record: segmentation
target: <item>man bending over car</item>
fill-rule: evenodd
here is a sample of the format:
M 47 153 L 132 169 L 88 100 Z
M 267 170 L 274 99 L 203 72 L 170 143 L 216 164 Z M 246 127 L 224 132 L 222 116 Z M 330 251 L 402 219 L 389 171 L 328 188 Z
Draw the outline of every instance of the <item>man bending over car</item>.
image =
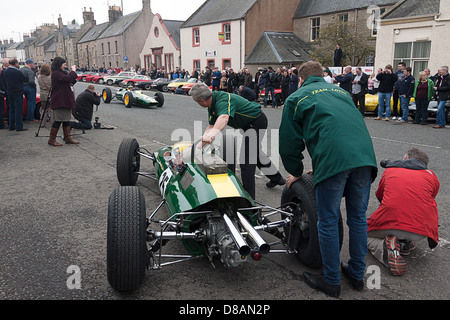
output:
M 101 101 L 100 94 L 96 93 L 94 85 L 88 85 L 87 89 L 79 95 L 76 100 L 76 105 L 74 113 L 74 117 L 80 122 L 71 122 L 71 127 L 77 129 L 88 130 L 92 129 L 93 105 L 100 105 Z
M 246 133 L 242 145 L 241 157 L 242 159 L 240 164 L 243 187 L 254 200 L 255 198 L 255 173 L 257 167 L 271 180 L 265 184 L 267 187 L 272 188 L 278 185 L 285 185 L 285 180 L 266 155 L 261 151 L 261 141 L 269 124 L 266 115 L 261 111 L 260 103 L 251 102 L 240 96 L 235 94 L 218 91 L 212 92 L 207 85 L 201 83 L 193 86 L 190 93 L 194 100 L 201 106 L 208 109 L 209 119 L 209 125 L 203 135 L 202 139 L 203 143 L 210 144 L 214 142 L 216 136 L 229 125 L 235 129 L 241 129 Z M 250 131 L 250 129 L 255 130 L 256 141 L 252 141 Z M 256 159 L 251 159 L 254 154 L 251 154 L 251 150 L 255 150 L 257 155 Z M 255 142 L 256 146 L 252 145 L 251 142 Z

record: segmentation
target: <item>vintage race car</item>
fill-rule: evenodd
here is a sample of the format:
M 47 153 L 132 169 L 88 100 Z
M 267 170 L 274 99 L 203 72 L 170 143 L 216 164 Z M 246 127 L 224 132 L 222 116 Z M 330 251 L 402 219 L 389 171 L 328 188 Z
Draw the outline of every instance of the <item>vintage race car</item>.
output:
M 44 106 L 42 106 L 41 98 L 39 93 L 37 93 L 36 96 L 36 105 L 35 109 L 34 114 L 35 119 L 40 119 L 41 115 L 41 106 L 45 108 L 46 101 L 44 101 Z M 3 92 L 0 92 L 0 107 L 3 106 L 4 110 L 3 114 L 5 119 L 9 117 L 9 114 L 7 114 L 7 105 L 5 97 Z M 28 102 L 25 96 L 23 96 L 23 109 L 22 114 L 24 119 L 27 115 L 28 105 Z
M 121 143 L 117 157 L 117 176 L 121 186 L 116 188 L 109 197 L 107 236 L 107 276 L 109 284 L 117 291 L 131 291 L 139 287 L 144 281 L 146 269 L 156 270 L 171 264 L 198 258 L 205 257 L 214 265 L 217 261 L 227 267 L 236 267 L 246 262 L 259 261 L 264 255 L 279 253 L 294 253 L 300 261 L 309 267 L 320 267 L 322 264 L 317 232 L 317 216 L 315 204 L 315 196 L 312 175 L 306 174 L 290 188 L 283 191 L 280 208 L 271 207 L 260 203 L 251 198 L 227 164 L 219 155 L 218 148 L 210 145 L 201 149 L 197 147 L 201 139 L 191 143 L 179 143 L 172 146 L 164 147 L 153 153 L 140 146 L 136 139 L 128 138 Z M 154 179 L 162 197 L 161 203 L 147 215 L 144 195 L 136 185 L 139 175 Z M 170 240 L 181 240 L 188 254 L 163 254 L 163 248 Z M 144 158 L 153 162 L 155 172 L 141 172 L 141 162 Z M 261 235 L 263 230 L 276 239 L 273 243 L 268 242 Z M 165 205 L 169 215 L 161 217 L 156 214 Z M 342 243 L 342 220 L 340 219 L 339 231 Z
M 147 96 L 139 90 L 134 90 L 131 88 L 122 88 L 113 92 L 110 88 L 104 88 L 102 92 L 102 98 L 105 103 L 111 103 L 112 99 L 116 99 L 123 102 L 127 108 L 131 108 L 133 106 L 146 107 L 153 106 L 162 107 L 164 104 L 164 95 L 159 92 L 155 93 L 154 97 Z
M 121 86 L 126 87 L 134 86 L 138 83 L 149 83 L 149 88 L 151 88 L 151 84 L 152 80 L 148 77 L 143 75 L 136 75 L 136 76 L 126 79 L 122 80 L 121 85 Z
M 174 80 L 167 86 L 169 90 L 174 92 L 175 91 L 179 88 L 181 89 L 183 86 L 189 83 L 194 83 L 194 84 L 198 82 L 198 79 L 193 78 L 187 79 L 179 78 L 175 80 Z
M 104 83 L 105 83 L 110 86 L 114 85 L 115 84 L 120 84 L 121 81 L 135 76 L 137 74 L 133 72 L 122 72 L 116 75 L 105 76 L 103 77 Z

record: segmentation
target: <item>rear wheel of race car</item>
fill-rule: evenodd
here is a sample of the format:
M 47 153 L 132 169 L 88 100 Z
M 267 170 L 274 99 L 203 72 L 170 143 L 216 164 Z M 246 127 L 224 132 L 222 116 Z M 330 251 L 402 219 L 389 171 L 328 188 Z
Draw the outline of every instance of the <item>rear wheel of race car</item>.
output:
M 156 106 L 160 107 L 163 107 L 164 103 L 164 95 L 162 93 L 158 92 L 156 92 L 154 96 L 156 101 L 158 101 L 158 105 Z
M 107 279 L 112 288 L 120 292 L 128 292 L 136 289 L 144 282 L 146 266 L 149 260 L 146 242 L 146 231 L 147 230 L 145 200 L 143 194 L 137 187 L 119 187 L 114 190 L 109 199 L 107 229 Z
M 112 99 L 112 92 L 110 88 L 104 88 L 102 92 L 102 98 L 105 103 L 110 103 L 110 102 Z
M 140 156 L 138 153 L 139 145 L 136 139 L 128 138 L 123 140 L 119 147 L 116 166 L 118 180 L 121 186 L 134 186 L 138 180 L 140 167 Z
M 296 250 L 298 259 L 305 265 L 311 268 L 318 268 L 322 266 L 322 260 L 318 236 L 317 223 L 318 219 L 316 205 L 313 176 L 309 174 L 304 174 L 300 180 L 291 185 L 290 189 L 286 188 L 284 189 L 281 202 L 282 206 L 289 204 L 288 208 L 295 214 L 293 220 L 289 225 L 285 227 L 286 242 L 292 250 Z M 339 235 L 340 247 L 342 246 L 343 236 L 343 225 L 341 215 L 339 218 Z
M 125 107 L 127 108 L 131 108 L 133 103 L 133 96 L 131 92 L 127 92 L 126 94 L 125 92 L 124 99 Z

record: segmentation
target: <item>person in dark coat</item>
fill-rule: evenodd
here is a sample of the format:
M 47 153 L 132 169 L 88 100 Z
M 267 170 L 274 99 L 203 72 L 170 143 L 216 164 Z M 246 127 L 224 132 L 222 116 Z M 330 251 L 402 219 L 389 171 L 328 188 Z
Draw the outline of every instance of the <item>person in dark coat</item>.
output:
M 352 68 L 351 66 L 348 66 L 344 68 L 344 73 L 345 74 L 336 76 L 335 79 L 338 83 L 339 82 L 340 87 L 351 94 L 352 90 L 352 83 L 353 79 Z
M 63 146 L 55 140 L 61 124 L 63 125 L 64 139 L 66 144 L 78 144 L 79 142 L 72 140 L 70 132 L 70 123 L 72 112 L 75 108 L 75 99 L 72 86 L 76 83 L 77 77 L 76 70 L 76 66 L 72 66 L 69 73 L 65 72 L 66 64 L 66 60 L 60 57 L 54 57 L 51 68 L 52 72 L 51 76 L 52 84 L 52 88 L 50 100 L 51 109 L 53 110 L 54 120 L 50 134 L 48 144 L 54 146 Z
M 100 105 L 101 101 L 100 94 L 96 93 L 94 85 L 88 85 L 87 89 L 78 96 L 75 103 L 76 107 L 75 108 L 74 117 L 80 122 L 71 122 L 71 127 L 77 129 L 89 130 L 92 129 L 93 105 Z
M 334 66 L 337 67 L 341 66 L 342 64 L 341 60 L 342 60 L 343 53 L 342 49 L 341 49 L 339 44 L 337 44 L 334 53 Z
M 19 64 L 18 59 L 14 58 L 9 61 L 9 66 L 4 73 L 4 76 L 6 84 L 6 93 L 8 97 L 10 105 L 9 116 L 9 130 L 12 131 L 14 130 L 19 131 L 27 131 L 28 129 L 23 127 L 23 105 L 24 83 L 28 81 L 28 80 L 23 73 L 19 71 Z

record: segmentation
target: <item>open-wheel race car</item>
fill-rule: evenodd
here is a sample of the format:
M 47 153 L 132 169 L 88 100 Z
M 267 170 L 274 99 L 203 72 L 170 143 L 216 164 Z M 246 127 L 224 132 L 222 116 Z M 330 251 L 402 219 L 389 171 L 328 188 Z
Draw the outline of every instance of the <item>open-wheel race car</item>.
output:
M 154 97 L 151 97 L 143 93 L 139 90 L 135 90 L 132 88 L 122 88 L 114 91 L 107 87 L 102 90 L 102 98 L 105 103 L 110 103 L 114 99 L 116 99 L 123 102 L 127 108 L 131 108 L 133 106 L 146 107 L 153 106 L 162 107 L 164 104 L 164 96 L 162 93 L 158 92 L 155 93 Z
M 144 282 L 146 270 L 158 270 L 165 266 L 205 256 L 214 265 L 214 261 L 219 261 L 226 267 L 236 267 L 246 262 L 259 261 L 264 255 L 279 253 L 294 253 L 304 265 L 311 267 L 322 267 L 317 231 L 317 217 L 312 174 L 306 174 L 289 189 L 285 188 L 282 195 L 281 206 L 276 208 L 268 206 L 253 200 L 243 188 L 240 182 L 228 165 L 219 155 L 219 148 L 209 145 L 203 148 L 198 148 L 201 138 L 193 143 L 178 143 L 173 146 L 165 147 L 153 153 L 140 146 L 135 138 L 124 139 L 119 148 L 117 158 L 117 174 L 120 185 L 110 194 L 108 208 L 107 245 L 107 276 L 109 284 L 118 292 L 136 290 Z M 144 195 L 136 185 L 139 175 L 156 180 L 162 197 L 160 204 L 147 215 Z M 180 240 L 189 254 L 163 254 L 163 248 L 170 240 Z M 141 159 L 152 160 L 155 169 L 154 173 L 141 171 Z M 165 204 L 169 217 L 158 218 L 157 213 Z M 270 233 L 275 241 L 269 244 L 262 236 L 262 231 Z M 342 220 L 340 219 L 339 233 L 342 240 Z

